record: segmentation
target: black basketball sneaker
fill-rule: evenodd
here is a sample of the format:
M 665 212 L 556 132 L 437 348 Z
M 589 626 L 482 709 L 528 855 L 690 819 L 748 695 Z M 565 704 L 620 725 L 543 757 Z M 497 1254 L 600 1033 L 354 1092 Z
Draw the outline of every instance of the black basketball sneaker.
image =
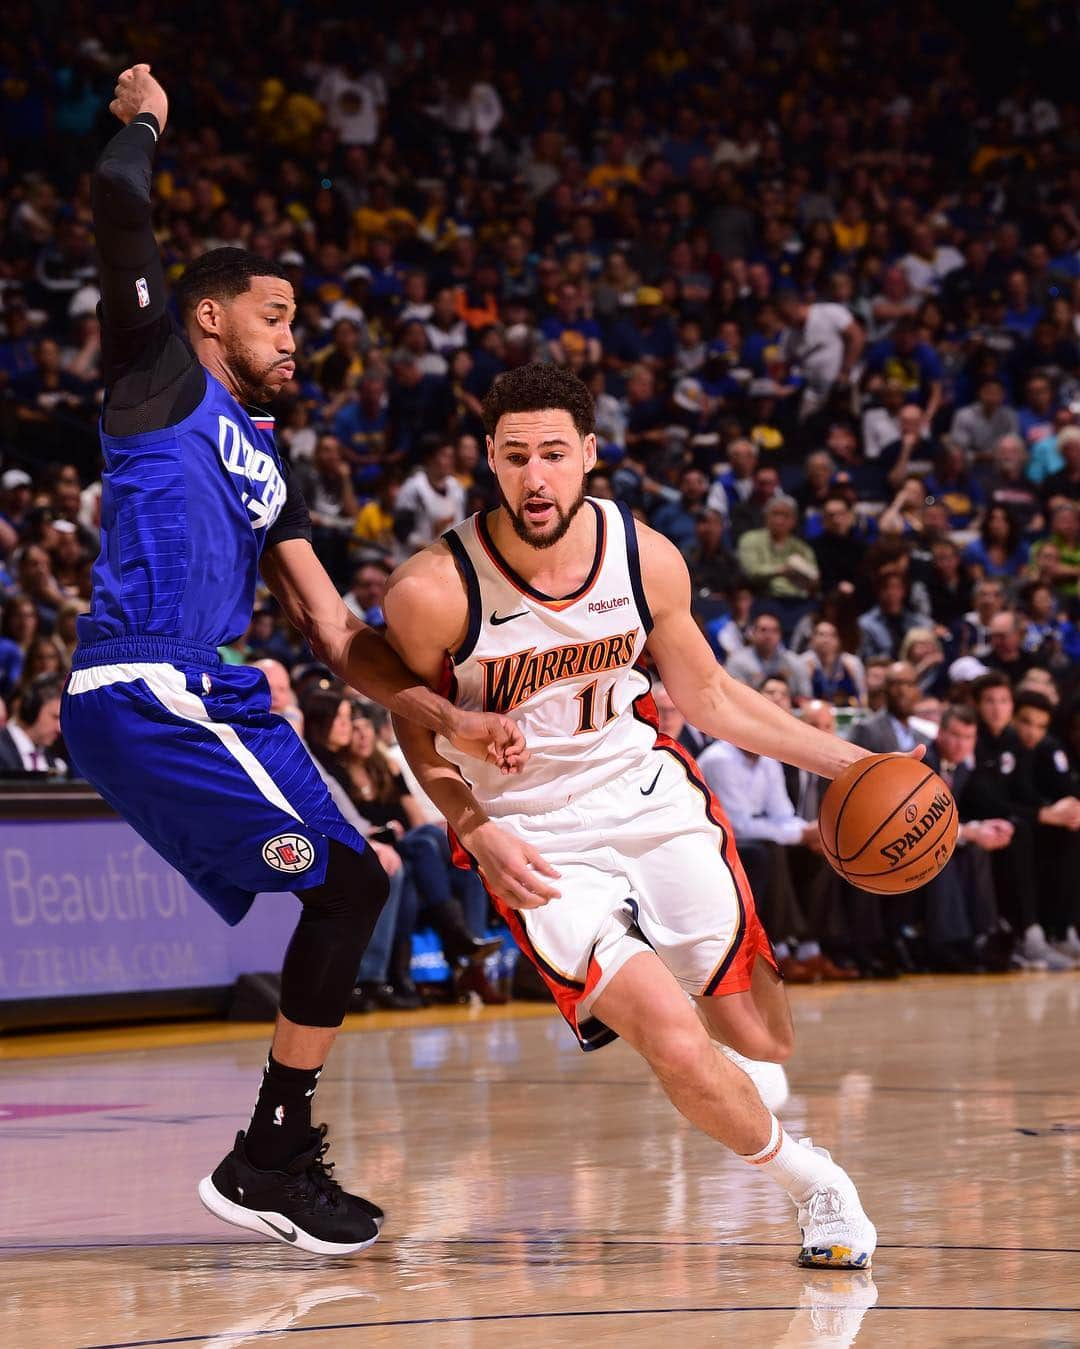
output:
M 222 1220 L 317 1254 L 340 1255 L 358 1252 L 376 1241 L 384 1214 L 376 1204 L 346 1192 L 332 1176 L 333 1164 L 325 1161 L 327 1125 L 323 1124 L 311 1130 L 309 1147 L 281 1171 L 265 1171 L 254 1168 L 246 1157 L 244 1131 L 238 1132 L 233 1149 L 211 1174 L 199 1182 L 198 1194 L 205 1207 Z

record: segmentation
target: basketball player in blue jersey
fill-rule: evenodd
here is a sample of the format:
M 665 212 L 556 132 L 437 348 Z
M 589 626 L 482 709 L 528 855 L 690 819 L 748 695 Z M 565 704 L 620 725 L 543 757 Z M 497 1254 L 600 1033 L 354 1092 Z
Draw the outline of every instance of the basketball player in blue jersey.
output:
M 101 433 L 104 457 L 101 553 L 95 565 L 90 613 L 79 620 L 79 641 L 62 707 L 62 731 L 77 768 L 117 810 L 230 924 L 240 921 L 259 891 L 296 891 L 303 908 L 282 965 L 280 1008 L 271 1050 L 250 1126 L 198 1190 L 204 1205 L 224 1220 L 316 1253 L 347 1254 L 375 1241 L 383 1213 L 376 1205 L 342 1190 L 326 1161 L 325 1126 L 311 1127 L 311 1096 L 351 995 L 360 960 L 387 893 L 387 879 L 374 855 L 335 807 L 303 744 L 285 720 L 269 713 L 269 689 L 260 670 L 222 664 L 216 649 L 241 634 L 249 623 L 258 571 L 319 657 L 349 685 L 510 774 L 527 759 L 520 734 L 506 718 L 456 709 L 419 682 L 382 638 L 351 615 L 312 551 L 308 512 L 275 451 L 272 418 L 261 409 L 293 374 L 293 290 L 274 265 L 238 248 L 214 249 L 189 266 L 175 291 L 182 327 L 166 313 L 162 268 L 151 224 L 150 184 L 156 144 L 167 126 L 167 98 L 145 64 L 122 73 L 110 108 L 123 124 L 94 169 L 93 205 L 100 264 L 106 394 Z
M 585 385 L 560 367 L 535 364 L 499 376 L 484 402 L 488 457 L 501 496 L 501 508 L 460 524 L 397 570 L 384 599 L 389 638 L 408 664 L 469 709 L 505 712 L 520 725 L 531 749 L 529 762 L 514 779 L 504 779 L 421 726 L 399 724 L 399 740 L 423 787 L 452 824 L 459 862 L 477 867 L 525 953 L 533 960 L 584 1050 L 621 1036 L 645 1058 L 676 1108 L 783 1188 L 798 1207 L 802 1265 L 866 1268 L 877 1239 L 850 1178 L 822 1149 L 793 1142 L 764 1102 L 765 1089 L 786 1091 L 780 1065 L 793 1051 L 793 1030 L 786 995 L 735 850 L 730 827 L 689 755 L 660 733 L 641 657 L 648 652 L 679 711 L 704 733 L 831 778 L 868 752 L 798 721 L 724 672 L 691 617 L 689 577 L 677 549 L 615 502 L 585 498 L 583 481 L 596 462 L 593 401 Z

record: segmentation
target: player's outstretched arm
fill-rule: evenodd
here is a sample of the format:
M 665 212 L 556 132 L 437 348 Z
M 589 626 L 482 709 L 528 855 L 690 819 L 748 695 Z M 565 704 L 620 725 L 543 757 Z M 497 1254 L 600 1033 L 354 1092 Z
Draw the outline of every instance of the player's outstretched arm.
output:
M 655 624 L 647 642 L 668 693 L 688 721 L 710 736 L 728 741 L 748 751 L 797 766 L 833 779 L 852 763 L 869 755 L 868 751 L 798 720 L 752 689 L 733 678 L 719 665 L 692 617 L 689 575 L 682 557 L 666 538 L 639 524 L 638 530 L 644 587 Z M 921 758 L 924 751 L 920 746 L 911 756 Z
M 192 349 L 167 310 L 163 269 L 152 223 L 151 185 L 156 148 L 168 118 L 168 100 L 147 65 L 137 65 L 120 74 L 110 109 L 124 125 L 109 141 L 92 172 L 91 193 L 101 294 L 103 375 L 108 394 L 103 423 L 107 433 L 120 437 L 163 429 L 184 419 L 196 408 L 205 390 L 205 375 Z
M 557 873 L 531 848 L 489 819 L 456 768 L 438 754 L 432 732 L 419 724 L 394 717 L 398 741 L 423 790 L 432 799 L 466 849 L 476 858 L 489 888 L 513 908 L 539 907 L 559 895 L 542 877 L 557 878 Z M 383 602 L 388 639 L 405 661 L 432 685 L 441 682 L 448 652 L 457 648 L 465 634 L 468 617 L 464 588 L 448 549 L 438 543 L 400 567 L 391 580 Z
M 280 602 L 290 622 L 305 636 L 314 653 L 348 684 L 395 714 L 443 735 L 465 753 L 517 772 L 525 759 L 524 741 L 519 730 L 508 718 L 459 710 L 417 678 L 380 634 L 361 622 L 346 607 L 307 539 L 291 537 L 264 551 L 261 566 L 263 579 Z
M 164 312 L 166 300 L 161 262 L 151 220 L 151 180 L 156 147 L 168 119 L 168 102 L 164 90 L 150 72 L 150 66 L 141 63 L 120 74 L 109 110 L 125 125 L 109 142 L 94 168 L 91 183 L 92 209 L 99 257 L 102 306 L 107 334 L 129 332 L 156 322 Z

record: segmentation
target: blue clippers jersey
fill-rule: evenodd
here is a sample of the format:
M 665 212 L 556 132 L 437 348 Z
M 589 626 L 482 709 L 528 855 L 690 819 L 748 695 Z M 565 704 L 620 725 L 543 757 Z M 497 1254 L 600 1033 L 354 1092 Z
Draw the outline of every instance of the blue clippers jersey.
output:
M 119 438 L 100 432 L 105 462 L 101 508 L 101 552 L 94 567 L 91 612 L 78 620 L 79 643 L 95 643 L 119 638 L 167 637 L 209 649 L 219 647 L 245 632 L 252 611 L 259 559 L 267 534 L 286 500 L 286 487 L 273 439 L 273 419 L 256 416 L 254 420 L 216 378 L 206 371 L 206 391 L 199 405 L 185 420 L 165 429 Z

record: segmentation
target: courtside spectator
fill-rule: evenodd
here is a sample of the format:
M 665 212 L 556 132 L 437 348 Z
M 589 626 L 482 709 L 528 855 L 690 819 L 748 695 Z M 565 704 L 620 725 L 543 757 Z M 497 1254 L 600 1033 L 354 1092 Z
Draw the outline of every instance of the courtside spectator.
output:
M 53 750 L 60 737 L 60 708 L 63 680 L 52 673 L 38 677 L 21 692 L 15 705 L 14 714 L 0 731 L 0 777 L 19 777 L 30 774 L 62 778 L 67 776 L 69 766 Z
M 739 564 L 744 574 L 773 611 L 781 615 L 785 631 L 789 633 L 809 605 L 809 598 L 817 588 L 819 577 L 817 561 L 810 546 L 795 534 L 798 517 L 798 508 L 793 498 L 785 495 L 774 495 L 766 502 L 763 509 L 764 528 L 747 530 L 740 538 L 737 550 Z
M 1050 886 L 1040 885 L 1037 830 L 1042 827 L 1072 831 L 1080 829 L 1080 800 L 1070 794 L 1050 804 L 1042 803 L 1033 780 L 1033 758 L 1013 724 L 1014 700 L 1008 676 L 996 671 L 980 676 L 972 686 L 973 702 L 979 725 L 971 790 L 971 807 L 978 816 L 1010 819 L 1015 829 L 1010 844 L 993 855 L 995 886 L 999 907 L 1019 941 L 1016 954 L 1022 965 L 1053 970 L 1071 969 L 1074 961 L 1051 946 L 1046 937 L 1046 926 L 1064 911 L 1060 889 L 1075 889 L 1075 876 L 1041 877 Z
M 788 682 L 794 697 L 801 699 L 811 695 L 810 678 L 798 657 L 783 646 L 781 621 L 779 615 L 769 610 L 761 610 L 750 625 L 750 642 L 731 656 L 727 663 L 728 672 L 735 678 L 754 687 L 759 687 L 764 678 L 772 674 L 782 674 Z

